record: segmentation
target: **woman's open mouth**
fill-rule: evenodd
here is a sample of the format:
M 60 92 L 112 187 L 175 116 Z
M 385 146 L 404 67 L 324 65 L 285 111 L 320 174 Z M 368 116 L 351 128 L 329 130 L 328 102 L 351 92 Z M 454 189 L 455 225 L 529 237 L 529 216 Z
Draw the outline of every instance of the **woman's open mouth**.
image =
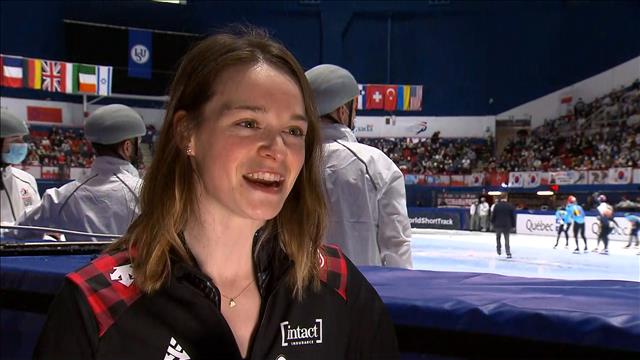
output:
M 243 178 L 251 185 L 256 188 L 266 190 L 279 190 L 284 181 L 284 177 L 279 174 L 268 172 L 255 172 L 244 175 Z

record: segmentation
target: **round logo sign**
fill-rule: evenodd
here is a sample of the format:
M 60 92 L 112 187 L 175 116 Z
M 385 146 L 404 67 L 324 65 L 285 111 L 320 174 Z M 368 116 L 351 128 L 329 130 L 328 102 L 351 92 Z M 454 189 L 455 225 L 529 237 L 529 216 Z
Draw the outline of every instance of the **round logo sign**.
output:
M 130 55 L 133 61 L 139 64 L 145 64 L 149 59 L 149 55 L 150 57 L 149 51 L 146 46 L 139 44 L 137 44 L 131 48 Z

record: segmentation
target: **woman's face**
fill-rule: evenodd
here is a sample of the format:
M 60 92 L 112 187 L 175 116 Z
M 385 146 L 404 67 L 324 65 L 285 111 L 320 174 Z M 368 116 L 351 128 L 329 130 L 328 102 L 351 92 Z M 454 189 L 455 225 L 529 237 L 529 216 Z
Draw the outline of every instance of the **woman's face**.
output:
M 225 71 L 213 85 L 214 95 L 203 108 L 203 121 L 190 143 L 203 183 L 201 202 L 205 202 L 218 214 L 260 221 L 265 221 L 274 217 L 279 213 L 299 174 L 305 159 L 305 136 L 307 129 L 307 122 L 302 94 L 294 80 L 279 70 L 267 64 L 258 64 L 249 66 L 238 66 Z

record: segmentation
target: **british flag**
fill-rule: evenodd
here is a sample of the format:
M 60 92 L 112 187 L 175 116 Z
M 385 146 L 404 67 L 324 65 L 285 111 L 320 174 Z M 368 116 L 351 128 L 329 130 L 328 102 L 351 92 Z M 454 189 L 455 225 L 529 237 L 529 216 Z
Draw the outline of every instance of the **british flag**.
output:
M 54 92 L 66 92 L 66 82 L 65 84 L 66 76 L 66 63 L 61 62 L 49 61 L 42 61 L 42 90 Z

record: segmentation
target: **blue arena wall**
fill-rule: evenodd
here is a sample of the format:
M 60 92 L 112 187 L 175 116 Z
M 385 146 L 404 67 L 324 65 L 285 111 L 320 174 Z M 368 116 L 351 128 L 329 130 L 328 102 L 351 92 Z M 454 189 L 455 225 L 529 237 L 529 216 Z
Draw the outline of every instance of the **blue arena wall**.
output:
M 608 69 L 640 55 L 640 42 L 636 41 L 640 30 L 640 1 L 549 1 L 541 2 L 519 1 L 451 1 L 343 1 L 250 1 L 246 2 L 220 1 L 189 1 L 183 6 L 143 1 L 119 2 L 98 1 L 82 2 L 44 1 L 40 2 L 0 1 L 0 53 L 40 58 L 71 61 L 63 19 L 163 30 L 205 34 L 230 23 L 250 23 L 267 28 L 293 52 L 306 69 L 326 61 L 349 68 L 361 83 L 423 84 L 425 88 L 423 107 L 422 115 L 448 116 L 497 114 Z M 18 96 L 20 92 L 13 89 L 2 89 L 3 96 Z M 162 94 L 166 88 L 159 88 L 157 93 Z M 46 97 L 58 97 L 42 93 Z

